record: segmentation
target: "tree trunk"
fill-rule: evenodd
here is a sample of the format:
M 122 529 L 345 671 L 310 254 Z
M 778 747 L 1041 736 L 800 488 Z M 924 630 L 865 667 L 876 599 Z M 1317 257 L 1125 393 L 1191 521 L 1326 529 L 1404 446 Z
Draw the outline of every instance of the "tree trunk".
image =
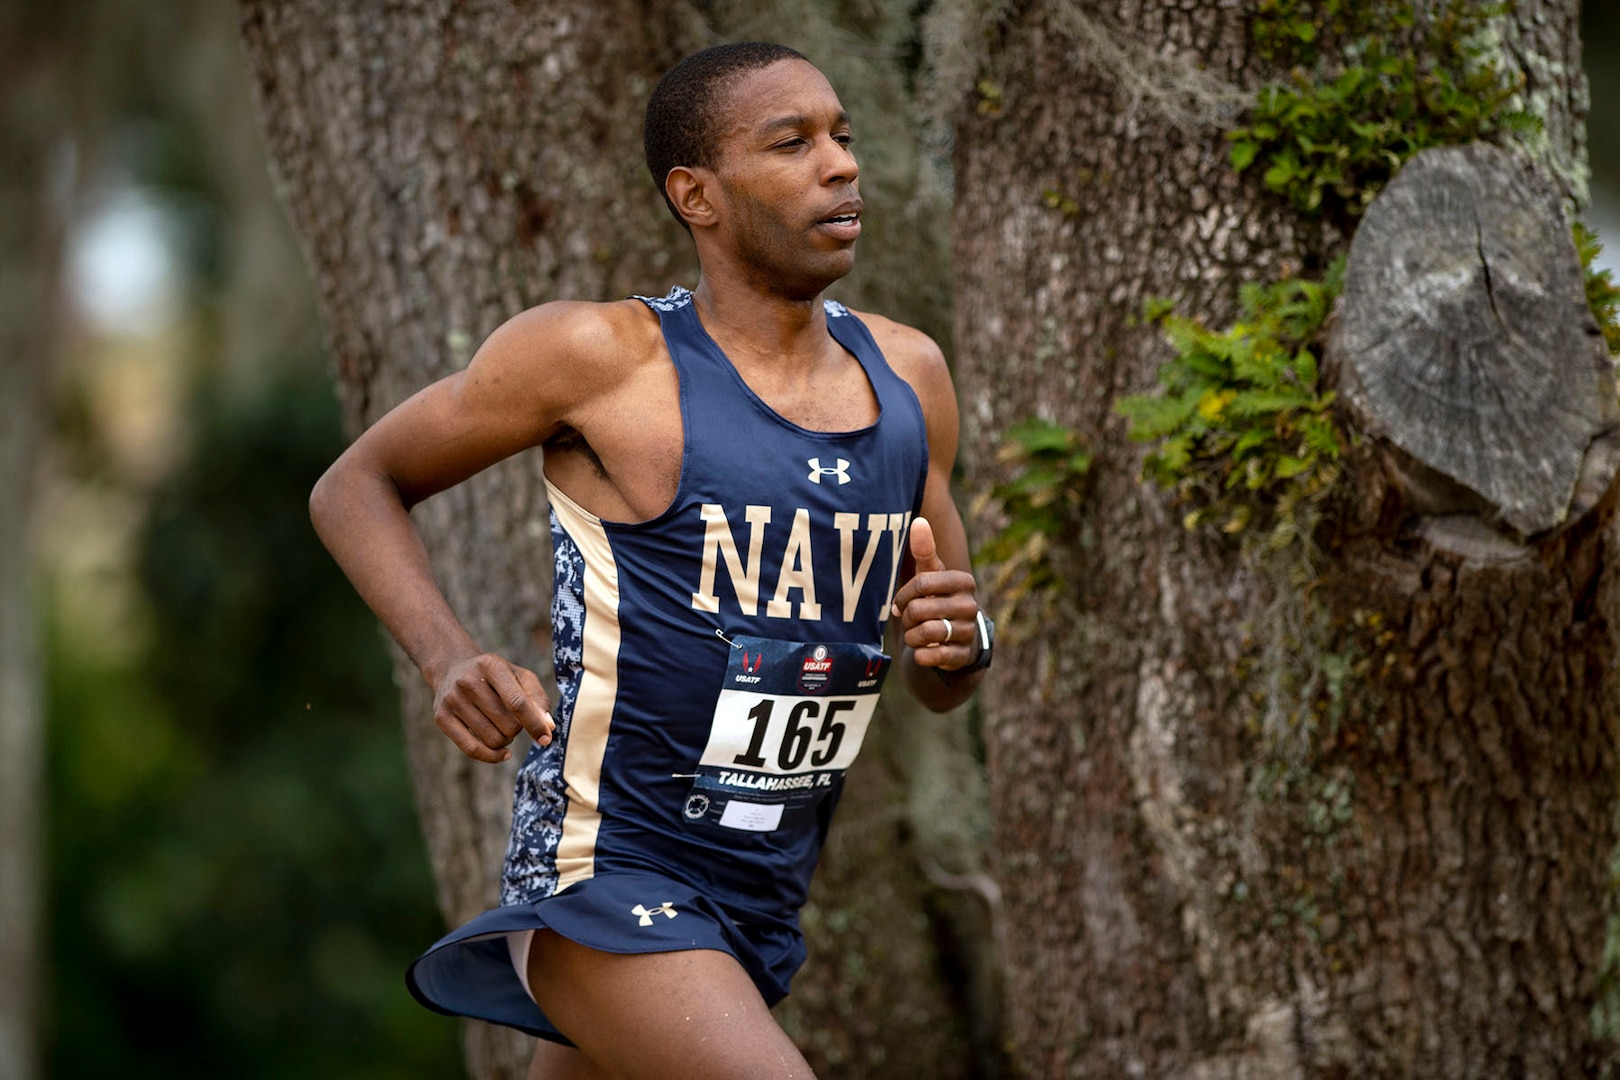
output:
M 50 411 L 49 378 L 59 328 L 60 276 L 66 213 L 72 194 L 73 115 L 63 116 L 62 101 L 72 101 L 73 44 L 83 32 L 81 12 L 69 4 L 44 8 L 7 8 L 0 19 L 0 157 L 8 164 L 0 178 L 0 356 L 0 476 L 7 478 L 0 490 L 0 1077 L 29 1080 L 41 1073 L 40 1002 L 45 999 L 38 943 L 43 939 L 44 713 L 35 622 L 30 524 Z
M 1081 528 L 1052 558 L 1063 582 L 1052 619 L 1039 628 L 1011 626 L 984 692 L 995 851 L 1009 926 L 1007 1010 L 1015 1056 L 1028 1076 L 1339 1077 L 1551 1077 L 1595 1074 L 1608 1048 L 1591 1029 L 1610 897 L 1607 865 L 1616 840 L 1615 575 L 1608 569 L 1613 495 L 1574 508 L 1561 530 L 1501 544 L 1455 542 L 1490 530 L 1474 506 L 1475 526 L 1435 530 L 1371 450 L 1357 457 L 1352 508 L 1329 526 L 1310 597 L 1223 538 L 1183 530 L 1183 509 L 1140 479 L 1143 450 L 1129 443 L 1113 402 L 1151 387 L 1168 348 L 1138 316 L 1146 299 L 1161 296 L 1221 327 L 1233 319 L 1240 282 L 1280 278 L 1306 261 L 1291 210 L 1230 169 L 1222 129 L 1262 76 L 1242 9 L 1213 2 L 1040 0 L 993 9 L 991 54 L 973 74 L 979 93 L 956 124 L 956 332 L 969 474 L 982 489 L 1005 475 L 995 453 L 1008 428 L 1034 414 L 1075 429 L 1096 453 Z M 1548 133 L 1537 154 L 1562 181 L 1581 173 L 1582 82 L 1570 55 L 1575 2 L 1523 3 L 1502 35 L 1508 67 L 1526 71 Z M 1266 677 L 1290 669 L 1297 715 L 1303 685 L 1330 685 L 1343 712 L 1308 713 L 1287 733 L 1266 728 Z M 992 506 L 974 525 L 981 538 L 996 525 Z M 1546 54 L 1545 24 L 1568 31 Z
M 654 81 L 683 54 L 709 42 L 692 5 L 672 0 L 616 0 L 594 3 L 419 0 L 381 10 L 320 0 L 242 0 L 242 25 L 277 177 L 316 277 L 348 423 L 356 432 L 421 386 L 464 365 L 484 335 L 521 309 L 552 299 L 610 299 L 696 280 L 690 246 L 645 175 L 640 146 L 641 111 Z M 942 1077 L 970 1059 L 963 1022 L 935 955 L 930 896 L 902 823 L 906 771 L 864 762 L 857 768 L 806 920 L 812 959 L 783 1018 L 813 1060 L 849 1078 L 881 1074 L 932 1034 Z M 538 453 L 509 461 L 420 506 L 414 514 L 449 600 L 480 642 L 549 677 L 550 551 Z M 512 769 L 483 767 L 461 756 L 432 724 L 430 694 L 412 665 L 396 652 L 413 782 L 446 922 L 456 924 L 492 904 L 509 823 Z M 475 1023 L 468 1026 L 468 1061 L 479 1078 L 523 1076 L 528 1039 Z M 903 274 L 887 293 L 932 304 L 932 322 L 943 323 L 942 289 L 920 288 L 944 274 Z M 914 210 L 915 162 L 902 152 L 887 173 L 893 206 Z M 902 1022 L 855 1026 L 852 1010 L 867 1011 L 880 992 Z M 837 39 L 825 14 L 790 3 L 794 25 Z M 897 64 L 872 77 L 873 94 L 905 100 Z M 944 266 L 916 239 L 895 266 Z M 889 907 L 861 900 L 872 866 L 882 867 L 877 893 L 899 898 Z M 704 9 L 717 20 L 745 18 L 717 3 Z M 891 232 L 903 241 L 906 218 L 896 213 Z M 881 283 L 840 295 L 884 294 Z
M 545 300 L 620 295 L 645 287 L 647 274 L 676 274 L 672 228 L 658 225 L 654 194 L 636 173 L 634 101 L 677 56 L 681 33 L 669 6 L 633 3 L 532 5 L 421 3 L 387 11 L 360 5 L 250 0 L 242 5 L 243 30 L 258 83 L 271 157 L 315 276 L 348 423 L 357 432 L 422 386 L 464 365 L 479 342 L 508 316 Z M 478 641 L 549 677 L 550 550 L 538 454 L 511 460 L 420 506 L 414 514 L 448 599 Z M 455 925 L 493 904 L 510 817 L 512 767 L 488 768 L 463 757 L 431 724 L 431 693 L 411 664 L 396 651 L 414 790 L 446 922 Z M 466 1037 L 470 1070 L 478 1077 L 523 1077 L 530 1042 L 510 1030 L 468 1024 Z
M 996 1076 L 1001 1068 L 994 912 L 983 891 L 984 782 L 965 709 L 944 717 L 926 713 L 893 684 L 851 777 L 802 918 L 811 954 L 777 1015 L 819 1075 L 851 1080 L 912 1075 L 943 1079 Z M 950 347 L 949 200 L 915 128 L 911 80 L 903 61 L 914 48 L 919 29 L 910 0 L 878 0 L 860 5 L 795 0 L 715 0 L 704 8 L 732 40 L 765 39 L 786 42 L 821 66 L 850 112 L 866 208 L 855 271 L 828 292 L 854 308 L 878 312 L 922 328 Z

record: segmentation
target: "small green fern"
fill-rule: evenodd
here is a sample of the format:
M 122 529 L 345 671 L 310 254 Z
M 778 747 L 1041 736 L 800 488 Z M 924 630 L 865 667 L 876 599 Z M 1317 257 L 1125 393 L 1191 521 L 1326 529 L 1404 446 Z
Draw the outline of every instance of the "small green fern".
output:
M 1296 65 L 1286 80 L 1262 88 L 1245 125 L 1229 132 L 1232 165 L 1239 173 L 1259 166 L 1266 188 L 1285 198 L 1303 215 L 1325 217 L 1348 230 L 1405 161 L 1427 147 L 1460 144 L 1505 133 L 1523 136 L 1541 127 L 1532 114 L 1510 107 L 1522 84 L 1487 60 L 1481 43 L 1490 20 L 1507 12 L 1507 5 L 1448 0 L 1419 27 L 1412 3 L 1402 0 L 1352 5 L 1340 0 L 1269 0 L 1253 30 L 1260 50 L 1273 58 Z M 1324 34 L 1342 42 L 1334 70 L 1326 69 L 1319 46 Z
M 1049 561 L 1053 544 L 1070 536 L 1077 527 L 1092 458 L 1075 432 L 1042 419 L 1032 418 L 1008 429 L 997 457 L 1011 469 L 1009 478 L 993 488 L 989 495 L 1005 525 L 979 552 L 980 561 L 995 567 L 988 591 L 999 599 L 998 615 L 1015 634 L 1019 615 L 1029 601 L 1038 600 L 1043 611 L 1062 581 Z
M 1597 233 L 1578 220 L 1573 227 L 1575 242 L 1584 272 L 1587 301 L 1604 335 L 1610 355 L 1620 356 L 1620 287 L 1614 283 L 1611 270 L 1596 270 L 1596 259 L 1602 249 Z
M 1176 355 L 1159 369 L 1160 392 L 1123 398 L 1115 408 L 1131 422 L 1131 438 L 1160 444 L 1146 459 L 1144 472 L 1163 487 L 1174 489 L 1193 506 L 1184 521 L 1189 528 L 1212 522 L 1228 533 L 1258 532 L 1270 547 L 1281 547 L 1308 531 L 1339 474 L 1345 440 L 1331 414 L 1334 395 L 1318 388 L 1319 337 L 1342 279 L 1343 260 L 1334 263 L 1324 283 L 1292 278 L 1275 284 L 1246 286 L 1241 295 L 1242 317 L 1227 330 L 1213 330 L 1155 303 L 1145 314 L 1162 328 Z

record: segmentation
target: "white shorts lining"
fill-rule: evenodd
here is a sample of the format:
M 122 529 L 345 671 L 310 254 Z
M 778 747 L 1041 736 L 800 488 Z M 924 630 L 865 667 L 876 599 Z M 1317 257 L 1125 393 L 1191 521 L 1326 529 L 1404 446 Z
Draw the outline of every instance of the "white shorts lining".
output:
M 527 972 L 530 949 L 535 931 L 530 929 L 510 933 L 506 935 L 511 960 L 517 976 L 530 1000 L 535 1000 L 529 982 Z

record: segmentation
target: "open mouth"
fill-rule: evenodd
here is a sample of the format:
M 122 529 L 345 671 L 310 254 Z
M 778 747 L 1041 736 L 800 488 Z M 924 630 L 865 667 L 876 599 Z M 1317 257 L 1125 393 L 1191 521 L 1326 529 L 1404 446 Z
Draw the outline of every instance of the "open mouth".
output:
M 861 214 L 864 208 L 862 201 L 858 198 L 849 198 L 832 207 L 833 212 L 816 224 L 839 230 L 859 229 Z

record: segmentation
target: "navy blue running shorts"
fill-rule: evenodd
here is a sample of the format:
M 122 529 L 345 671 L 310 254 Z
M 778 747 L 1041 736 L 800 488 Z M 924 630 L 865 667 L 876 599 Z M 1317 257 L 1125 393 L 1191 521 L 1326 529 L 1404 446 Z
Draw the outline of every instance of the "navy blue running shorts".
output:
M 467 1016 L 508 1026 L 558 1043 L 572 1045 L 529 996 L 514 967 L 508 935 L 546 929 L 592 949 L 621 955 L 711 948 L 732 955 L 749 974 L 769 1007 L 786 996 L 791 978 L 805 960 L 803 936 L 789 926 L 740 922 L 692 887 L 655 874 L 610 872 L 582 881 L 540 902 L 493 908 L 446 935 L 412 963 L 406 974 L 407 987 L 420 1003 L 442 1014 Z

